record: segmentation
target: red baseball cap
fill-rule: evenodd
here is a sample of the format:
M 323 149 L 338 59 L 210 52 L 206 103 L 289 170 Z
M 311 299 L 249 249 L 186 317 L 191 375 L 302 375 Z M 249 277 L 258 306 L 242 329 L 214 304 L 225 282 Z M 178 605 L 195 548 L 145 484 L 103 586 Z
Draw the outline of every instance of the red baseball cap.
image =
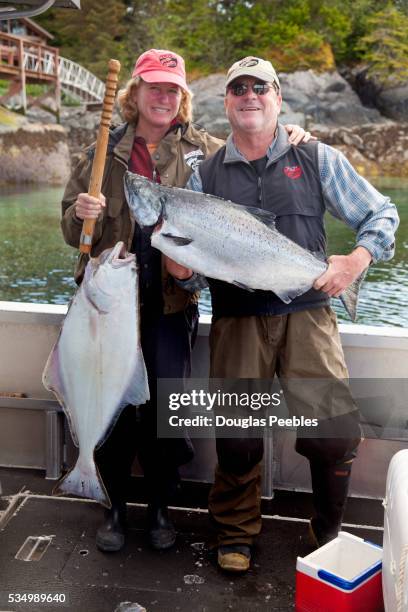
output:
M 180 55 L 168 50 L 164 50 L 150 49 L 138 57 L 131 77 L 139 76 L 145 81 L 149 83 L 158 82 L 167 82 L 175 84 L 179 86 L 186 91 L 189 91 L 186 81 L 185 64 L 183 59 Z

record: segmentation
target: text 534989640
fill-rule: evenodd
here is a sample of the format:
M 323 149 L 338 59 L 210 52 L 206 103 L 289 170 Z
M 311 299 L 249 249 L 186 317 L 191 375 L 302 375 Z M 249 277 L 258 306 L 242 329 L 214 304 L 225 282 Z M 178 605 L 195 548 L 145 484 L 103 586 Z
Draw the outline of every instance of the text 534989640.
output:
M 63 593 L 8 593 L 8 603 L 25 603 L 29 604 L 36 603 L 41 603 L 45 604 L 58 603 L 62 604 L 66 603 L 66 595 Z

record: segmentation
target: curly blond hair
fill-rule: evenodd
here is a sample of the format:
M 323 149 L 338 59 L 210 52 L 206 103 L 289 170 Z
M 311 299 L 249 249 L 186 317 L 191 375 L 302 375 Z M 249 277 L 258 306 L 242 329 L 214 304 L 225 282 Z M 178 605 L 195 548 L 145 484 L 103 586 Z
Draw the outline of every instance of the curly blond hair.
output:
M 137 76 L 128 81 L 124 89 L 119 90 L 117 98 L 121 113 L 126 122 L 137 124 L 138 114 L 137 103 L 133 99 L 133 93 L 140 85 L 142 81 L 141 77 Z M 192 119 L 192 93 L 181 88 L 182 95 L 179 110 L 177 117 L 182 123 L 190 122 Z

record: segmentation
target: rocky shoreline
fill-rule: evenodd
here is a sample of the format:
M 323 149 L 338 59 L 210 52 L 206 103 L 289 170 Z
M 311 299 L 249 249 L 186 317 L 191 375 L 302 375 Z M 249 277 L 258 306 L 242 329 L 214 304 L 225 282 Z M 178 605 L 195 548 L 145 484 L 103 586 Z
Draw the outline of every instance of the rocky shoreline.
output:
M 336 72 L 318 74 L 311 70 L 279 75 L 282 89 L 283 103 L 280 118 L 281 123 L 295 123 L 302 126 L 323 142 L 341 150 L 360 173 L 368 178 L 380 176 L 408 177 L 408 103 L 404 106 L 400 103 L 403 90 L 408 101 L 408 86 L 395 88 L 386 92 L 378 93 L 383 114 L 373 106 L 373 94 L 367 101 L 368 106 L 363 104 L 360 97 L 345 78 Z M 218 74 L 193 82 L 195 117 L 198 123 L 219 137 L 225 138 L 229 130 L 228 122 L 225 117 L 223 100 L 225 75 Z M 376 87 L 371 82 L 370 87 L 371 93 Z M 359 94 L 363 91 L 360 85 Z
M 27 183 L 57 185 L 65 184 L 69 177 L 71 162 L 67 136 L 65 129 L 59 125 L 55 125 L 32 123 L 27 123 L 16 129 L 0 130 L 0 183 L 12 184 Z
M 338 71 L 319 74 L 309 70 L 280 75 L 284 101 L 280 118 L 283 123 L 296 123 L 306 128 L 322 141 L 341 150 L 362 175 L 367 177 L 384 176 L 408 177 L 408 86 L 384 92 L 375 89 L 375 84 L 366 84 L 366 89 L 361 85 L 362 77 L 355 74 L 348 75 L 348 81 Z M 61 125 L 50 124 L 51 115 L 38 109 L 30 111 L 27 118 L 18 117 L 14 121 L 0 112 L 0 182 L 34 182 L 60 184 L 66 183 L 71 166 L 75 164 L 83 148 L 95 140 L 100 118 L 100 111 L 88 111 L 83 107 L 63 108 L 61 115 Z M 217 136 L 225 138 L 230 130 L 225 116 L 223 103 L 224 89 L 224 75 L 216 74 L 195 81 L 190 85 L 194 95 L 195 121 Z M 119 124 L 120 118 L 117 113 L 112 121 Z M 374 98 L 378 103 L 378 108 L 374 108 Z
M 342 151 L 359 173 L 368 178 L 380 176 L 399 177 L 408 177 L 408 124 L 393 123 L 373 124 L 349 127 L 325 128 L 321 127 L 311 131 L 319 140 Z

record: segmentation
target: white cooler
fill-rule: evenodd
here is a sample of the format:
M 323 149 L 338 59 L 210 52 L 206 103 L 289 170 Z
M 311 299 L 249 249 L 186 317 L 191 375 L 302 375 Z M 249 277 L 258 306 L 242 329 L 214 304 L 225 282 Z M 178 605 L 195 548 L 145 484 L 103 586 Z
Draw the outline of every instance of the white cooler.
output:
M 397 452 L 393 457 L 388 469 L 386 488 L 386 496 L 384 502 L 385 513 L 384 522 L 383 557 L 383 589 L 384 603 L 386 612 L 408 612 L 408 449 Z

